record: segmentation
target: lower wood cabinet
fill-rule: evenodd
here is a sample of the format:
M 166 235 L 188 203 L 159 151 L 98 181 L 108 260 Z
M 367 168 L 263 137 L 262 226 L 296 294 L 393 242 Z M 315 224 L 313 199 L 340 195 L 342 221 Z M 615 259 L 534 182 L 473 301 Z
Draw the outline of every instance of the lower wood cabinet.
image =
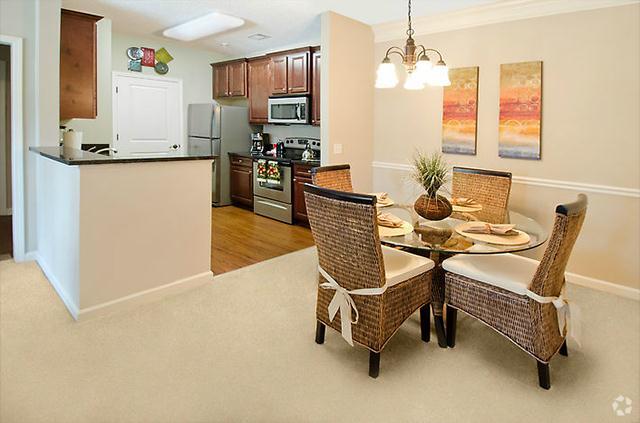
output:
M 253 208 L 253 163 L 252 159 L 237 155 L 231 154 L 230 157 L 230 194 L 233 205 L 234 204 Z
M 314 166 L 310 165 L 294 164 L 293 169 L 293 217 L 295 222 L 308 224 L 308 220 L 304 194 L 304 183 L 312 183 L 310 170 Z

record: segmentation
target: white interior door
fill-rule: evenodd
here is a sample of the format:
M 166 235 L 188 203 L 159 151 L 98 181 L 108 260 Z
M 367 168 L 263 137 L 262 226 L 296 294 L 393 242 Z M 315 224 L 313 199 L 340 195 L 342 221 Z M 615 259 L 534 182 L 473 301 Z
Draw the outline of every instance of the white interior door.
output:
M 182 150 L 184 143 L 183 122 L 182 81 L 180 80 L 114 72 L 113 77 L 113 91 L 114 147 L 119 153 L 127 155 L 148 155 L 167 154 L 176 150 Z

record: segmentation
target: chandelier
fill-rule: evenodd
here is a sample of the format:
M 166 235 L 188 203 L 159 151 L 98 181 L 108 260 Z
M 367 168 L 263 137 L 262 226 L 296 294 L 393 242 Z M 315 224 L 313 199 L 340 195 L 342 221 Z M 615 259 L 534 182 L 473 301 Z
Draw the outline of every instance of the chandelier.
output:
M 411 0 L 408 0 L 408 28 L 406 32 L 408 36 L 403 50 L 402 48 L 394 46 L 388 49 L 382 62 L 377 68 L 376 88 L 394 88 L 398 83 L 398 78 L 395 65 L 390 61 L 390 55 L 395 54 L 399 55 L 407 73 L 404 85 L 404 89 L 415 90 L 423 89 L 426 84 L 434 86 L 446 86 L 451 85 L 448 74 L 448 68 L 444 61 L 440 52 L 434 49 L 426 48 L 422 45 L 416 45 L 412 36 L 416 32 L 412 29 L 411 10 Z M 434 65 L 428 55 L 430 52 L 433 56 L 437 55 L 437 61 Z

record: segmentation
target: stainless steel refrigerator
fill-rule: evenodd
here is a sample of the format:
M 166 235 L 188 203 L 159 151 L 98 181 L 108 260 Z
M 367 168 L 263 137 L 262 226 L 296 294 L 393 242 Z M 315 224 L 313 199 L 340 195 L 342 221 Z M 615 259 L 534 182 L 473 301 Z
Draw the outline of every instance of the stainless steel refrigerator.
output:
M 251 143 L 250 139 L 251 129 L 248 120 L 248 111 L 247 107 L 230 106 L 222 105 L 214 101 L 210 103 L 198 104 L 189 104 L 188 109 L 188 138 L 187 147 L 189 152 L 195 153 L 200 152 L 212 154 L 214 158 L 212 168 L 212 202 L 214 206 L 222 206 L 231 204 L 229 191 L 230 185 L 229 177 L 230 169 L 229 152 L 250 152 Z

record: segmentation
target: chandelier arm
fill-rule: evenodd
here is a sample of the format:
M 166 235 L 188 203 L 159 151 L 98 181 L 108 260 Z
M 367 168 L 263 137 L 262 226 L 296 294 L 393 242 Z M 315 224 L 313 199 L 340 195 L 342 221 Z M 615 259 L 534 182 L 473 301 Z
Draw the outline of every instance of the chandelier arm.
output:
M 385 59 L 389 57 L 389 55 L 393 54 L 393 53 L 397 54 L 401 57 L 403 61 L 405 57 L 403 52 L 402 49 L 396 46 L 391 46 L 387 51 L 385 55 Z
M 428 58 L 428 56 L 427 52 L 432 52 L 436 53 L 439 57 L 439 61 L 443 61 L 443 59 L 442 55 L 438 50 L 430 48 L 425 48 L 423 45 L 417 46 L 422 50 L 418 58 L 419 59 L 423 56 Z

